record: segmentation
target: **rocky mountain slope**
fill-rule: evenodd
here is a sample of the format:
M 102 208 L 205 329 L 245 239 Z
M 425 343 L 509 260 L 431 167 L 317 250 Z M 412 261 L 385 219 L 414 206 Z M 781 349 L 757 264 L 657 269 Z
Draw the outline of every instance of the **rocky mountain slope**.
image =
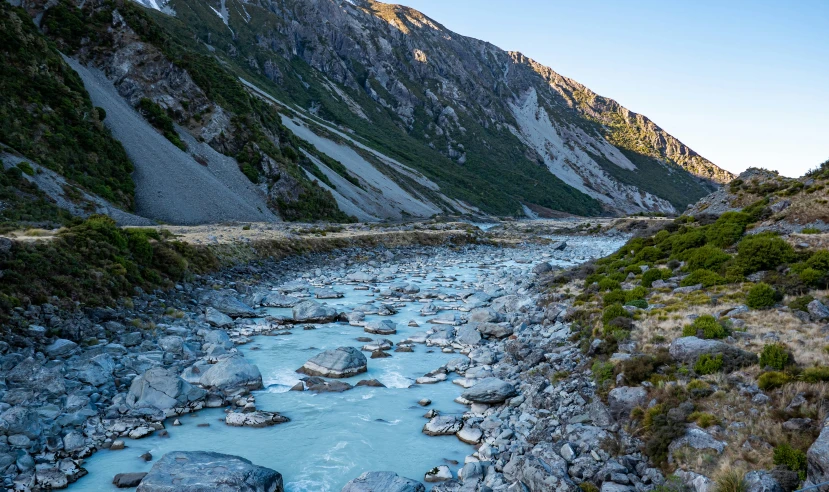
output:
M 684 207 L 710 192 L 714 183 L 728 182 L 732 176 L 694 152 L 649 120 L 518 53 L 507 52 L 485 42 L 458 35 L 413 9 L 370 1 L 214 1 L 173 0 L 145 4 L 167 13 L 159 21 L 169 28 L 188 29 L 209 49 L 288 105 L 350 130 L 354 136 L 384 153 L 424 172 L 448 194 L 492 212 L 513 213 L 518 204 L 581 213 L 595 212 L 597 205 L 614 212 L 667 211 Z
M 83 102 L 84 112 L 62 118 L 88 122 L 48 129 L 33 116 L 67 106 L 27 90 L 4 102 L 3 114 L 15 123 L 0 138 L 13 152 L 55 171 L 86 191 L 145 217 L 171 223 L 214 222 L 220 220 L 396 220 L 444 213 L 549 216 L 561 213 L 584 215 L 678 211 L 732 177 L 646 119 L 517 53 L 507 53 L 487 43 L 457 35 L 412 9 L 373 2 L 217 1 L 130 2 L 18 0 L 19 10 L 5 5 L 7 61 L 18 68 L 3 79 L 4 90 L 27 85 L 26 66 L 53 66 L 43 79 Z M 84 155 L 66 139 L 52 137 L 82 131 L 81 145 L 97 145 L 107 153 Z M 47 196 L 45 202 L 64 202 L 69 195 Z M 29 196 L 13 186 L 3 196 Z M 27 44 L 35 43 L 39 49 L 22 51 Z

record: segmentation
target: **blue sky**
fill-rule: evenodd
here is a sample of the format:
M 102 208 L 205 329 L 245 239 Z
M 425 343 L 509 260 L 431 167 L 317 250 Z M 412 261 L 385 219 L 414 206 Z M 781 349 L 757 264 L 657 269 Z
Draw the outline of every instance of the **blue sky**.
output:
M 798 176 L 829 158 L 829 0 L 755 1 L 546 0 L 397 0 L 420 11 L 457 33 L 489 41 L 503 49 L 518 51 L 648 117 L 703 156 L 734 173 L 755 165 L 776 170 L 787 176 Z

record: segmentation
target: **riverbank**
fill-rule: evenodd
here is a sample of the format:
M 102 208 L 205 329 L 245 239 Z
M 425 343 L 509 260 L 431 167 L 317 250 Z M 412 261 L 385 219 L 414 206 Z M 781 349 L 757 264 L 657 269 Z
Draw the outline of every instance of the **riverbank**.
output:
M 250 322 L 244 313 L 222 329 L 208 325 L 227 323 L 227 318 L 212 316 L 209 322 L 205 314 L 216 315 L 206 306 L 227 309 L 227 295 L 232 288 L 238 301 L 248 302 L 262 295 L 261 285 L 278 286 L 292 275 L 312 280 L 321 278 L 323 265 L 333 262 L 339 270 L 362 266 L 382 270 L 382 265 L 409 257 L 411 248 L 393 250 L 343 250 L 325 255 L 319 253 L 296 257 L 280 262 L 239 265 L 189 283 L 183 283 L 169 293 L 144 293 L 121 303 L 117 309 L 94 309 L 85 317 L 75 315 L 80 338 L 88 341 L 85 347 L 67 339 L 53 340 L 45 329 L 33 328 L 33 339 L 51 343 L 3 355 L 3 365 L 9 369 L 3 400 L 16 403 L 3 409 L 4 418 L 17 415 L 11 435 L 30 435 L 28 443 L 17 437 L 5 456 L 6 471 L 15 466 L 17 486 L 57 486 L 82 476 L 82 461 L 96 449 L 106 448 L 125 437 L 168 433 L 162 423 L 165 415 L 183 413 L 207 406 L 243 406 L 256 402 L 247 396 L 259 380 L 228 378 L 220 385 L 203 385 L 200 377 L 174 384 L 177 389 L 164 401 L 174 407 L 154 411 L 141 401 L 144 393 L 163 385 L 159 383 L 184 372 L 198 360 L 221 363 L 226 359 L 236 360 L 236 345 L 224 336 L 255 333 L 245 326 Z M 529 269 L 541 250 L 468 246 L 471 250 L 460 253 L 475 256 L 474 247 L 520 255 L 522 274 L 513 277 L 531 285 Z M 49 307 L 27 311 L 34 326 L 49 326 L 56 315 Z M 504 326 L 528 326 L 529 317 L 503 304 Z M 146 372 L 160 367 L 167 371 L 143 386 L 134 381 L 147 381 Z M 584 257 L 592 256 L 574 249 L 554 250 L 556 254 Z M 417 256 L 426 257 L 441 249 L 416 247 Z M 57 418 L 58 425 L 44 425 L 43 416 Z M 455 309 L 466 302 L 457 298 L 459 305 L 448 312 L 464 313 Z M 456 335 L 453 328 L 448 344 L 454 344 Z M 154 404 L 160 403 L 156 395 L 147 398 Z M 27 457 L 40 461 L 35 468 Z M 459 347 L 458 352 L 468 351 L 470 347 Z M 29 411 L 19 410 L 25 402 Z M 481 344 L 496 344 L 482 339 Z

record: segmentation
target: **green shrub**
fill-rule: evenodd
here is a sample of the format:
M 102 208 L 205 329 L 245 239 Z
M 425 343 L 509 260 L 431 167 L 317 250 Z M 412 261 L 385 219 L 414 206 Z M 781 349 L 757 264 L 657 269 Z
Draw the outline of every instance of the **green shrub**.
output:
M 800 475 L 801 479 L 805 479 L 807 464 L 807 455 L 802 451 L 794 448 L 790 445 L 785 443 L 775 447 L 773 454 L 773 461 L 775 465 L 786 466 L 789 470 L 797 472 Z
M 811 267 L 807 267 L 800 272 L 798 276 L 801 281 L 805 284 L 815 286 L 820 285 L 823 278 L 824 278 L 825 274 Z
M 788 350 L 786 346 L 781 343 L 777 343 L 773 344 L 768 344 L 764 346 L 760 355 L 759 363 L 762 368 L 770 367 L 775 370 L 779 371 L 782 370 L 790 363 Z
M 671 273 L 670 271 L 662 269 L 651 268 L 642 274 L 642 285 L 645 287 L 651 287 L 653 282 L 657 280 L 663 280 L 670 277 Z
M 645 298 L 647 296 L 648 292 L 647 288 L 640 286 L 638 286 L 628 291 L 624 291 L 626 301 L 640 300 Z
M 718 339 L 725 338 L 729 333 L 717 319 L 710 315 L 702 315 L 695 319 L 692 324 L 686 325 L 683 329 L 683 336 L 699 336 L 705 339 Z
M 692 228 L 682 233 L 678 233 L 672 236 L 671 240 L 672 244 L 672 254 L 677 255 L 689 249 L 700 247 L 706 243 L 706 235 L 703 228 Z
M 17 168 L 19 168 L 22 172 L 23 173 L 30 176 L 34 176 L 35 172 L 30 163 L 29 163 L 25 161 L 21 161 L 21 162 L 17 164 Z
M 698 426 L 702 428 L 707 428 L 711 426 L 719 423 L 719 419 L 710 413 L 697 411 L 692 413 L 688 417 L 689 421 L 697 423 Z
M 626 302 L 626 295 L 624 291 L 616 289 L 618 290 L 613 290 L 604 295 L 602 298 L 604 305 L 619 304 Z
M 829 381 L 829 367 L 823 366 L 818 366 L 805 369 L 803 371 L 800 375 L 800 379 L 808 383 L 812 383 L 823 382 Z
M 700 269 L 713 270 L 717 270 L 726 262 L 732 258 L 721 249 L 711 245 L 706 245 L 701 247 L 685 251 L 679 258 L 686 261 L 685 270 L 692 272 Z
M 620 317 L 624 317 L 628 318 L 632 315 L 626 310 L 625 310 L 621 304 L 613 304 L 608 306 L 603 310 L 602 319 L 604 325 L 609 325 L 609 323 L 615 319 Z
M 717 285 L 722 285 L 726 283 L 725 278 L 713 271 L 705 269 L 700 269 L 694 271 L 682 280 L 680 284 L 682 286 L 691 286 L 701 284 L 705 288 Z
M 775 305 L 780 298 L 780 296 L 774 288 L 767 284 L 761 282 L 751 287 L 746 298 L 746 305 L 752 309 L 766 309 Z
M 761 374 L 758 380 L 758 387 L 763 390 L 769 390 L 778 388 L 788 383 L 791 379 L 789 375 L 783 372 L 772 371 Z
M 635 261 L 642 262 L 654 262 L 664 257 L 664 253 L 658 248 L 653 246 L 649 246 L 640 250 L 638 254 L 634 258 Z
M 182 150 L 187 151 L 186 145 L 180 138 L 175 128 L 173 120 L 169 117 L 166 111 L 159 105 L 153 101 L 147 98 L 143 98 L 139 100 L 138 108 L 139 112 L 145 117 L 150 124 L 156 128 L 172 143 Z
M 621 289 L 621 286 L 619 282 L 612 279 L 608 277 L 605 277 L 598 282 L 598 286 L 600 291 L 610 291 L 614 290 Z
M 826 272 L 829 271 L 829 251 L 825 250 L 821 250 L 812 254 L 805 262 L 806 266 L 822 272 Z
M 741 212 L 726 212 L 713 224 L 709 228 L 706 233 L 707 240 L 709 244 L 720 247 L 727 247 L 733 245 L 744 233 L 747 225 L 751 222 L 751 218 L 748 214 Z
M 625 305 L 636 307 L 642 309 L 647 309 L 648 305 L 649 305 L 647 301 L 643 299 L 635 299 L 626 302 Z
M 785 241 L 775 234 L 771 233 L 763 233 L 743 238 L 737 246 L 739 263 L 747 273 L 773 269 L 794 259 L 795 255 L 793 248 Z
M 721 354 L 712 355 L 708 354 L 701 354 L 699 357 L 694 366 L 694 371 L 701 375 L 706 375 L 715 373 L 721 371 L 723 367 L 723 355 Z
M 799 311 L 808 312 L 808 304 L 814 300 L 814 297 L 810 295 L 806 295 L 798 297 L 790 302 L 789 301 L 788 307 L 793 310 Z
M 632 358 L 619 362 L 615 368 L 615 375 L 624 374 L 625 381 L 630 385 L 637 385 L 651 378 L 660 367 L 672 364 L 671 357 L 666 349 L 660 349 L 652 355 L 644 355 Z
M 592 365 L 591 370 L 595 380 L 600 386 L 608 382 L 613 378 L 614 368 L 613 363 L 597 361 Z
M 817 228 L 809 227 L 802 229 L 801 233 L 804 234 L 820 234 L 821 230 Z

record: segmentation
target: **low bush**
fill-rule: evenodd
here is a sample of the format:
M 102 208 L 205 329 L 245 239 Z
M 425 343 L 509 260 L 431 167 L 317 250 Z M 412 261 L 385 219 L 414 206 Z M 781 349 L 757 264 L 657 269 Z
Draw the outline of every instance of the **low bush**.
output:
M 713 492 L 745 492 L 748 490 L 748 486 L 745 480 L 745 473 L 739 469 L 729 468 L 719 473 L 715 478 L 715 486 Z
M 685 251 L 679 258 L 686 261 L 685 270 L 692 272 L 700 269 L 713 270 L 717 270 L 726 262 L 731 259 L 731 255 L 727 254 L 721 249 L 711 245 L 706 245 L 701 247 Z
M 769 390 L 778 388 L 790 382 L 791 378 L 789 375 L 783 372 L 772 371 L 761 374 L 758 380 L 758 387 L 763 390 Z
M 602 320 L 604 325 L 608 325 L 612 321 L 617 318 L 622 317 L 628 318 L 632 315 L 626 310 L 625 310 L 621 304 L 613 304 L 603 309 Z
M 809 227 L 802 229 L 801 233 L 804 234 L 820 234 L 821 230 L 817 228 Z
M 643 299 L 636 299 L 625 302 L 625 305 L 630 306 L 636 307 L 642 309 L 647 309 L 648 305 L 649 305 L 647 301 Z
M 738 258 L 738 262 L 747 274 L 763 270 L 769 270 L 791 261 L 795 258 L 795 253 L 792 247 L 785 241 L 777 235 L 772 233 L 763 233 L 746 237 L 737 244 Z
M 615 375 L 624 374 L 625 381 L 630 385 L 637 385 L 650 379 L 656 372 L 661 367 L 672 364 L 672 359 L 667 349 L 660 349 L 653 355 L 646 355 L 635 357 L 619 362 L 615 368 Z
M 691 286 L 700 284 L 704 287 L 711 287 L 717 285 L 722 285 L 726 283 L 726 279 L 715 272 L 705 269 L 700 269 L 693 272 L 682 280 L 680 284 L 682 286 Z
M 688 418 L 689 421 L 694 422 L 701 428 L 706 428 L 710 427 L 719 423 L 719 419 L 710 413 L 697 411 L 690 414 Z
M 810 383 L 824 382 L 829 381 L 829 367 L 823 366 L 818 366 L 805 369 L 803 371 L 800 375 L 800 379 L 805 382 Z
M 747 225 L 751 222 L 751 218 L 748 214 L 741 212 L 726 212 L 718 218 L 716 222 L 708 228 L 706 235 L 709 244 L 720 247 L 727 247 L 733 245 L 744 233 Z
M 775 305 L 782 297 L 774 288 L 767 284 L 761 282 L 751 287 L 746 298 L 746 305 L 752 309 L 766 309 Z
M 702 315 L 695 319 L 692 324 L 686 325 L 683 329 L 683 336 L 697 336 L 706 339 L 718 339 L 725 338 L 729 333 L 717 319 L 710 315 Z
M 827 276 L 822 272 L 810 267 L 808 267 L 800 271 L 798 275 L 799 279 L 805 284 L 813 286 L 822 286 L 822 284 L 825 284 L 824 279 Z
M 657 280 L 665 280 L 665 271 L 661 269 L 652 268 L 642 273 L 642 286 L 647 287 L 651 287 L 653 283 Z M 667 273 L 670 275 L 670 272 Z
M 799 311 L 808 312 L 808 304 L 814 300 L 814 297 L 810 295 L 804 295 L 806 296 L 801 296 L 789 302 L 788 307 L 793 310 Z
M 614 367 L 612 363 L 607 362 L 595 361 L 591 368 L 595 381 L 601 386 L 608 382 L 612 380 L 614 372 Z
M 604 277 L 598 282 L 598 286 L 600 291 L 609 291 L 621 289 L 621 286 L 619 282 L 608 277 Z
M 764 346 L 760 355 L 759 363 L 762 368 L 770 367 L 772 369 L 778 371 L 782 370 L 791 363 L 789 353 L 787 347 L 781 343 L 777 343 L 773 344 L 768 344 Z
M 723 366 L 723 354 L 718 354 L 714 355 L 708 354 L 701 354 L 699 357 L 694 366 L 694 371 L 701 375 L 706 375 L 713 374 L 722 370 Z
M 775 447 L 773 454 L 773 461 L 775 465 L 784 466 L 792 471 L 798 472 L 802 480 L 805 479 L 807 466 L 807 455 L 802 451 L 794 448 L 790 445 L 785 443 Z

